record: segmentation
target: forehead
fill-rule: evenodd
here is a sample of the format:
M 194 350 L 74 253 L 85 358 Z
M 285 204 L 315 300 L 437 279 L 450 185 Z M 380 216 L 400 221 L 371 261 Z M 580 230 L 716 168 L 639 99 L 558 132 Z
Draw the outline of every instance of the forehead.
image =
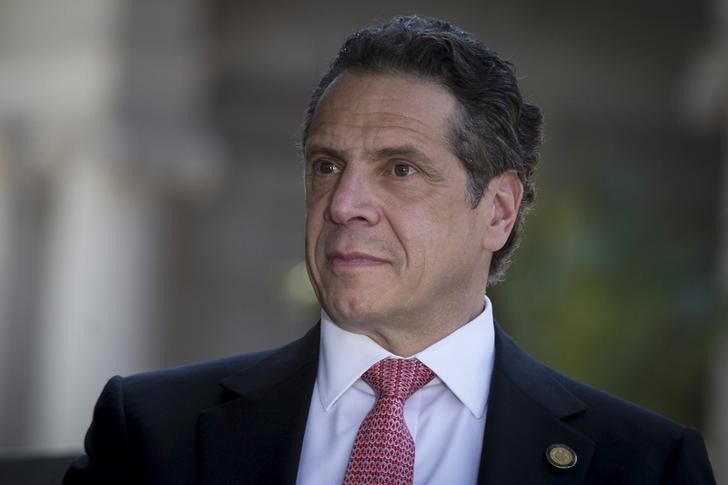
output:
M 329 85 L 317 107 L 310 127 L 306 147 L 313 144 L 340 145 L 360 145 L 367 146 L 406 142 L 422 146 L 446 144 L 451 120 L 454 116 L 457 104 L 455 99 L 447 89 L 433 82 L 409 75 L 393 74 L 365 74 L 345 72 Z

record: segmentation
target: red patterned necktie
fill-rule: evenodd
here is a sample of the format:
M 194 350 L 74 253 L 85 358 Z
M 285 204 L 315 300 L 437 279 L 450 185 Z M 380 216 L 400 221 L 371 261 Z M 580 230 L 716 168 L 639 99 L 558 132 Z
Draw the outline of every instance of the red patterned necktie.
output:
M 364 419 L 356 436 L 344 479 L 344 485 L 384 484 L 389 485 L 413 485 L 415 449 L 414 441 L 404 420 L 404 403 L 409 397 L 426 384 L 434 377 L 434 373 L 417 359 L 400 359 L 388 358 L 378 362 L 362 375 L 362 379 L 374 389 L 377 394 L 377 400 L 374 407 Z

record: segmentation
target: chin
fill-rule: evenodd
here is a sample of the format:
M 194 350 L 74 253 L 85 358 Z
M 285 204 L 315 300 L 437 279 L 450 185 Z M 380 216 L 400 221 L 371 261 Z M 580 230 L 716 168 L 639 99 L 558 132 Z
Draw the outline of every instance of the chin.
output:
M 357 298 L 355 297 L 348 299 L 338 299 L 330 305 L 325 306 L 326 311 L 335 322 L 343 326 L 360 327 L 375 320 L 380 313 L 371 303 L 368 299 Z

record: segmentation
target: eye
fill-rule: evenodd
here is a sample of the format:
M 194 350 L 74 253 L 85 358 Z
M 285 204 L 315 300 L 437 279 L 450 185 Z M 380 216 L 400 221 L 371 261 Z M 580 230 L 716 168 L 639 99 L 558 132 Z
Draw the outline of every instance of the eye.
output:
M 415 171 L 414 167 L 408 164 L 402 163 L 398 163 L 392 167 L 392 174 L 397 177 L 402 178 L 407 177 L 413 175 Z
M 314 166 L 313 166 L 315 173 L 322 175 L 329 175 L 337 173 L 340 171 L 339 167 L 333 162 L 326 160 L 322 160 L 314 163 Z

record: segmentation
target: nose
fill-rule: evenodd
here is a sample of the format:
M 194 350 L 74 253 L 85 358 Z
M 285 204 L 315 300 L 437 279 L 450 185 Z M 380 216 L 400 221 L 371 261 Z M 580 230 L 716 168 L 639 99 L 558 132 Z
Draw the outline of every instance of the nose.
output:
M 377 224 L 379 217 L 379 212 L 372 183 L 367 179 L 366 174 L 358 173 L 351 168 L 342 173 L 332 194 L 327 210 L 327 217 L 332 223 L 343 225 L 353 224 L 372 225 Z

